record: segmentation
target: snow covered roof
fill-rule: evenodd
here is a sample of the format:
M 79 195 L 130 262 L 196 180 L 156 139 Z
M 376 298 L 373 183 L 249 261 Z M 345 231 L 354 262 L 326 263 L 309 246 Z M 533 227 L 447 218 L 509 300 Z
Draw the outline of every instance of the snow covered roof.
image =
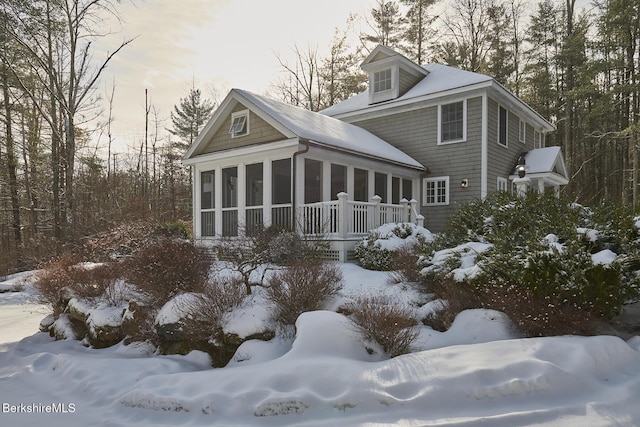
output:
M 524 156 L 527 176 L 535 178 L 542 178 L 547 182 L 551 184 L 567 185 L 568 181 L 568 175 L 561 150 L 559 146 L 548 147 L 530 150 Z M 513 174 L 517 176 L 517 165 L 514 169 Z
M 436 63 L 430 63 L 422 66 L 428 74 L 414 86 L 401 96 L 387 101 L 371 104 L 368 90 L 335 105 L 320 111 L 323 114 L 334 117 L 344 118 L 350 115 L 385 109 L 393 106 L 414 103 L 420 100 L 440 97 L 466 89 L 470 90 L 482 88 L 489 88 L 495 96 L 499 97 L 501 101 L 510 105 L 521 114 L 525 115 L 544 131 L 553 131 L 555 127 L 522 100 L 514 95 L 490 76 Z
M 393 100 L 381 103 L 384 104 L 395 103 L 414 98 L 430 95 L 480 83 L 489 83 L 494 80 L 486 75 L 467 71 L 452 67 L 434 63 L 422 66 L 429 74 L 403 95 Z M 369 100 L 368 91 L 366 91 L 321 111 L 322 114 L 333 116 L 365 109 L 371 107 Z
M 289 138 L 298 138 L 313 142 L 320 146 L 356 154 L 421 170 L 426 169 L 422 164 L 389 143 L 362 128 L 322 114 L 271 99 L 240 89 L 232 89 L 221 105 L 219 110 L 224 110 L 225 104 L 229 104 L 234 100 L 246 106 L 251 111 L 273 126 Z M 207 143 L 207 135 L 216 127 L 209 123 L 184 158 L 191 158 L 197 152 L 200 145 Z M 225 119 L 219 114 L 214 114 L 212 121 Z

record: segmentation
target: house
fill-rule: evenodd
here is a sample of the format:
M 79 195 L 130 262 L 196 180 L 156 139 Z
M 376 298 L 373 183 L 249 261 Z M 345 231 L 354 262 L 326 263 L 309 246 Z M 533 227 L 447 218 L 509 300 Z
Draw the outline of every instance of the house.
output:
M 312 112 L 238 89 L 231 90 L 182 160 L 193 169 L 194 235 L 198 241 L 205 243 L 222 236 L 234 236 L 270 224 L 296 229 L 308 236 L 321 236 L 332 242 L 328 257 L 345 260 L 358 239 L 370 229 L 385 222 L 409 221 L 420 222 L 433 231 L 442 230 L 451 214 L 461 205 L 500 190 L 510 191 L 519 166 L 527 176 L 528 185 L 540 191 L 556 191 L 569 180 L 559 147 L 545 147 L 545 135 L 555 129 L 550 123 L 489 76 L 437 64 L 418 65 L 387 47 L 378 45 L 363 62 L 362 69 L 369 74 L 369 90 L 320 112 Z

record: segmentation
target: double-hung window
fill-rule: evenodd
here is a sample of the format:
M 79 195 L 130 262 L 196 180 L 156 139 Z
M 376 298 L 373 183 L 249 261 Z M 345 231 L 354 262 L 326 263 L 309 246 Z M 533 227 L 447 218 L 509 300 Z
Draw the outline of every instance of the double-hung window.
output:
M 423 205 L 426 206 L 449 205 L 449 176 L 443 177 L 425 178 L 423 181 Z
M 541 132 L 536 130 L 534 130 L 534 148 L 542 148 L 542 143 Z
M 526 141 L 526 123 L 524 120 L 520 119 L 519 122 L 519 141 L 523 143 L 527 142 Z
M 459 101 L 451 103 L 440 105 L 439 110 L 438 133 L 438 143 L 441 144 L 466 141 L 466 101 Z

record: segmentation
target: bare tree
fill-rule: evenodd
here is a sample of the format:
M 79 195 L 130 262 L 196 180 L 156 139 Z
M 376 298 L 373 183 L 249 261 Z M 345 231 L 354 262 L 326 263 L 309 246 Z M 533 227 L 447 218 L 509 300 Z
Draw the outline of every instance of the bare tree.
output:
M 92 42 L 106 34 L 100 31 L 102 18 L 106 14 L 118 17 L 116 6 L 117 0 L 40 0 L 32 3 L 25 12 L 23 4 L 6 3 L 3 11 L 15 18 L 16 24 L 8 33 L 20 47 L 24 55 L 21 59 L 46 89 L 49 100 L 48 104 L 36 95 L 25 82 L 20 65 L 1 52 L 2 60 L 7 63 L 23 91 L 37 107 L 40 114 L 48 123 L 52 133 L 52 155 L 54 207 L 56 219 L 56 237 L 62 237 L 63 231 L 68 238 L 76 215 L 74 201 L 74 175 L 77 144 L 78 116 L 89 110 L 95 103 L 94 91 L 99 78 L 115 55 L 134 39 L 128 39 L 123 41 L 102 60 L 94 61 Z M 61 210 L 59 200 L 61 191 L 64 197 L 64 205 Z

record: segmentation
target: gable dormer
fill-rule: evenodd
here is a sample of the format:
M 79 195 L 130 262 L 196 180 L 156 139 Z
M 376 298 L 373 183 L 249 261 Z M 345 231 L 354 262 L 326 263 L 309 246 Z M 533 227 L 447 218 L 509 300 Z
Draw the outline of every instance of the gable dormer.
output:
M 361 65 L 361 69 L 369 74 L 369 104 L 373 104 L 390 100 L 395 99 L 403 95 L 425 77 L 428 73 L 428 71 L 392 49 L 382 45 L 378 45 L 364 61 Z

